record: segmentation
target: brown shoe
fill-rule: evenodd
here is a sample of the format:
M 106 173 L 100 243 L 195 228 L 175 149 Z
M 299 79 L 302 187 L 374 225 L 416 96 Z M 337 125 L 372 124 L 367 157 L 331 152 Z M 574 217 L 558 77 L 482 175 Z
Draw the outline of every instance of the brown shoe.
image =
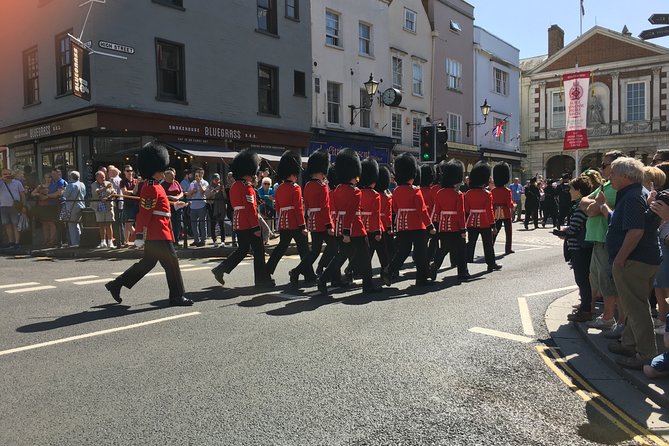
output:
M 638 370 L 642 370 L 644 365 L 647 361 L 642 359 L 635 355 L 636 356 L 630 357 L 620 358 L 616 358 L 615 362 L 622 367 L 632 369 Z
M 608 343 L 608 350 L 612 353 L 628 357 L 636 357 L 636 351 L 632 349 L 625 347 L 620 343 L 616 341 Z
M 575 322 L 587 322 L 592 320 L 593 318 L 593 314 L 592 312 L 588 312 L 582 311 L 579 310 L 572 313 L 567 316 L 568 321 Z

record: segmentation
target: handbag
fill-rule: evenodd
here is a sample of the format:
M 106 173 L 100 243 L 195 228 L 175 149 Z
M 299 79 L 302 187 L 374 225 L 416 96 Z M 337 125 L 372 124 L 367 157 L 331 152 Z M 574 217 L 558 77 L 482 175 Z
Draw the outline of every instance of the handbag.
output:
M 71 214 L 71 210 L 67 209 L 66 203 L 62 203 L 60 209 L 58 219 L 62 222 L 67 222 L 70 220 Z
M 17 231 L 22 232 L 26 231 L 29 227 L 29 222 L 28 217 L 27 215 L 22 213 L 23 214 L 20 214 L 17 226 Z
M 21 201 L 15 199 L 11 190 L 8 186 L 6 182 L 3 181 L 3 183 L 7 189 L 13 201 L 12 207 L 19 212 L 21 212 L 23 208 L 23 205 Z

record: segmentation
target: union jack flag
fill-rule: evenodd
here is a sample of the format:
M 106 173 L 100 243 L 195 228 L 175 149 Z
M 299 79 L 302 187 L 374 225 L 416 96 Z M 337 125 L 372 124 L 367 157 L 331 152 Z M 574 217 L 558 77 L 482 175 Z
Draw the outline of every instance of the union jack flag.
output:
M 504 122 L 503 120 L 499 122 L 494 129 L 493 132 L 494 137 L 498 139 L 504 134 L 504 128 L 503 130 Z

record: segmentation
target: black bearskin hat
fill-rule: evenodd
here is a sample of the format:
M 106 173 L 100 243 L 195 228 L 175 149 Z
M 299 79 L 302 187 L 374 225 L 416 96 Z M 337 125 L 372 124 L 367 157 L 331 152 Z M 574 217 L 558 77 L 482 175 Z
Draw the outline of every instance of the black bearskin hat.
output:
M 289 176 L 294 175 L 297 177 L 299 176 L 301 169 L 301 158 L 300 154 L 294 151 L 290 150 L 286 150 L 282 155 L 279 162 L 277 170 L 277 174 L 279 181 L 286 180 Z
M 338 152 L 335 161 L 337 183 L 342 184 L 349 183 L 355 178 L 359 178 L 362 170 L 360 158 L 356 151 L 350 148 L 346 148 Z
M 307 175 L 312 175 L 316 173 L 322 173 L 326 175 L 328 174 L 329 164 L 329 155 L 327 151 L 323 150 L 319 150 L 312 153 L 309 158 L 307 164 L 307 169 L 306 171 Z
M 502 187 L 509 183 L 510 179 L 510 166 L 506 163 L 502 162 L 497 164 L 493 167 L 493 175 L 494 183 L 496 187 Z
M 435 173 L 433 164 L 424 164 L 420 166 L 421 175 L 420 180 L 420 187 L 428 187 L 432 185 L 434 181 Z
M 368 158 L 363 160 L 361 164 L 362 170 L 360 179 L 359 184 L 362 187 L 366 187 L 378 181 L 379 173 L 379 168 L 378 164 L 376 160 L 372 158 Z
M 441 186 L 447 188 L 455 186 L 463 181 L 464 173 L 464 166 L 462 162 L 456 159 L 452 159 L 447 162 L 443 162 L 441 165 Z
M 327 174 L 328 186 L 330 190 L 334 190 L 337 186 L 338 184 L 336 170 L 335 166 L 330 166 L 330 167 Z
M 395 157 L 394 166 L 395 177 L 397 184 L 407 184 L 409 180 L 417 178 L 419 173 L 418 164 L 415 157 L 409 153 L 404 152 L 396 158 Z
M 249 149 L 244 149 L 236 155 L 231 164 L 230 169 L 233 174 L 233 177 L 237 180 L 241 180 L 245 176 L 252 176 L 256 174 L 258 169 L 259 163 L 258 155 L 253 151 Z
M 473 167 L 469 176 L 470 180 L 470 188 L 479 188 L 483 187 L 488 186 L 491 173 L 491 168 L 487 163 L 483 162 L 479 162 Z
M 390 179 L 391 175 L 389 169 L 385 166 L 380 166 L 379 169 L 378 179 L 376 183 L 375 190 L 381 193 L 385 192 L 388 188 L 390 184 Z
M 137 166 L 140 175 L 145 179 L 149 179 L 157 172 L 162 172 L 166 170 L 169 165 L 169 155 L 167 150 L 164 145 L 154 141 L 146 144 L 142 148 L 138 153 Z

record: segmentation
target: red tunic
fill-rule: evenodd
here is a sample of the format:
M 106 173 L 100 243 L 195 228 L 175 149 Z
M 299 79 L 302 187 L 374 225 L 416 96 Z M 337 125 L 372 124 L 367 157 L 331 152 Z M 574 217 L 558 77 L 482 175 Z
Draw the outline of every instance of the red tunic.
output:
M 438 223 L 438 228 L 439 232 L 465 232 L 466 228 L 464 206 L 464 194 L 453 188 L 441 188 L 437 194 L 435 202 L 435 218 Z
M 231 185 L 229 196 L 230 202 L 233 208 L 233 230 L 238 231 L 242 230 L 255 229 L 259 230 L 259 225 L 256 196 L 256 192 L 251 183 L 241 180 L 237 180 Z
M 424 230 L 432 224 L 431 219 L 426 207 L 420 188 L 409 185 L 398 185 L 393 192 L 393 208 L 396 214 L 396 231 Z
M 381 207 L 381 196 L 378 192 L 371 188 L 362 188 L 361 210 L 360 213 L 363 224 L 368 234 L 375 235 L 380 235 L 382 230 L 382 225 L 380 213 Z
M 468 215 L 467 224 L 467 228 L 489 228 L 495 224 L 492 203 L 491 193 L 481 188 L 474 188 L 466 192 L 464 200 L 465 211 Z
M 384 231 L 392 230 L 392 193 L 387 191 L 384 193 L 380 194 L 381 205 L 380 210 L 380 215 L 383 228 Z
M 316 179 L 312 179 L 305 184 L 304 191 L 304 204 L 307 214 L 307 230 L 314 232 L 323 232 L 333 227 L 331 215 L 330 195 L 327 184 Z
M 306 228 L 302 200 L 302 192 L 300 186 L 288 180 L 284 180 L 279 186 L 275 193 L 275 207 L 278 217 L 278 230 L 294 230 L 298 229 L 302 230 Z
M 351 184 L 339 184 L 332 194 L 334 199 L 333 204 L 333 208 L 336 213 L 335 229 L 337 236 L 348 235 L 352 237 L 366 236 L 367 234 L 359 214 L 362 196 L 361 190 Z
M 431 217 L 433 221 L 433 222 L 437 222 L 439 218 L 439 217 L 434 211 L 434 206 L 436 202 L 436 198 L 438 193 L 443 187 L 439 184 L 433 184 L 430 188 L 431 195 L 433 203 L 433 209 L 431 213 Z
M 427 210 L 429 215 L 431 216 L 433 215 L 434 201 L 434 197 L 432 191 L 432 186 L 421 186 L 420 188 Z
M 171 228 L 170 213 L 170 205 L 164 188 L 156 180 L 150 179 L 145 181 L 140 193 L 140 204 L 138 213 L 136 217 L 135 227 L 138 234 L 144 234 L 144 240 L 163 240 L 174 241 Z
M 513 212 L 514 204 L 512 198 L 512 191 L 508 188 L 503 186 L 501 187 L 496 187 L 491 191 L 493 204 L 494 217 L 496 220 L 501 219 L 510 219 Z

